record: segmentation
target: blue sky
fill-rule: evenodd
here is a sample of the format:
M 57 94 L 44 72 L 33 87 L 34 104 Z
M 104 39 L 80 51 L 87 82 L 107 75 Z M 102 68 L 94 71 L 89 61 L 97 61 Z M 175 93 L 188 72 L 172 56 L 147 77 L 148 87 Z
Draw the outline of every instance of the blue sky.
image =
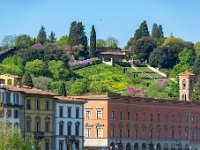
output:
M 0 0 L 0 42 L 5 35 L 12 35 L 27 34 L 33 37 L 36 37 L 42 24 L 45 26 L 48 36 L 52 30 L 56 33 L 57 38 L 64 35 L 68 35 L 70 25 L 72 21 L 81 21 L 85 26 L 85 31 L 88 38 L 92 26 L 94 23 L 97 34 L 97 39 L 105 39 L 109 36 L 115 37 L 119 41 L 119 45 L 122 49 L 126 44 L 130 37 L 132 37 L 135 31 L 143 20 L 146 20 L 150 31 L 153 23 L 162 24 L 165 36 L 169 36 L 172 32 L 175 37 L 180 37 L 185 40 L 195 42 L 200 41 L 200 20 L 199 16 L 200 4 L 200 0 Z

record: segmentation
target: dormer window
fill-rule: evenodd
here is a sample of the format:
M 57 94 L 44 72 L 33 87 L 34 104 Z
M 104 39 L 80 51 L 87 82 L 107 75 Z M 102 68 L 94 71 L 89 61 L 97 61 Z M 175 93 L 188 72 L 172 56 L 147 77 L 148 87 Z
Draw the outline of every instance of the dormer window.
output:
M 186 89 L 186 83 L 185 78 L 182 82 L 182 88 L 185 89 Z

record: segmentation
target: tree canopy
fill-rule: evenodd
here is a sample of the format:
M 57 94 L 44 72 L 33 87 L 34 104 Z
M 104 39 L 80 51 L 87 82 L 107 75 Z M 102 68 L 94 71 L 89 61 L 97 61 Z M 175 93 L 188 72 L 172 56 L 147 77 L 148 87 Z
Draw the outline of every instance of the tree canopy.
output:
M 37 42 L 42 43 L 40 44 L 44 44 L 47 40 L 47 37 L 45 29 L 46 28 L 42 25 L 38 34 L 37 38 Z
M 22 84 L 30 87 L 33 87 L 33 83 L 32 78 L 29 72 L 25 72 L 25 73 L 22 79 Z
M 93 24 L 90 34 L 90 42 L 89 55 L 90 58 L 95 57 L 96 45 L 96 32 Z

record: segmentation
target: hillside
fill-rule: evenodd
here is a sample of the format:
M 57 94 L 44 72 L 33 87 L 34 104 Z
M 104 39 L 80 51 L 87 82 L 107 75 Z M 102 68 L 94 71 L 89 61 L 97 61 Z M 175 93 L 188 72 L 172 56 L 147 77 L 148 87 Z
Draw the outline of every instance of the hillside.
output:
M 170 86 L 168 85 L 163 85 L 163 84 L 151 79 L 146 78 L 143 74 L 134 70 L 130 67 L 126 67 L 127 71 L 124 72 L 124 68 L 117 65 L 114 67 L 103 64 L 98 64 L 92 66 L 86 67 L 75 71 L 74 82 L 71 86 L 69 93 L 70 95 L 85 94 L 94 94 L 111 93 L 113 94 L 128 95 L 150 97 L 158 98 L 171 99 L 168 95 L 169 89 L 170 91 Z M 159 75 L 155 74 L 153 76 L 160 77 Z M 81 93 L 80 89 L 83 89 Z M 153 74 L 152 71 L 151 74 Z

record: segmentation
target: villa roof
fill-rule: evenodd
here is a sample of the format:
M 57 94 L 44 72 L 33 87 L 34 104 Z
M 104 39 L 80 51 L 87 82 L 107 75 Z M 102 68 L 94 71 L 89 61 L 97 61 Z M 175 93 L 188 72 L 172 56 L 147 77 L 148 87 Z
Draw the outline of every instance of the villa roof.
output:
M 187 72 L 182 72 L 177 75 L 182 76 L 194 76 L 196 75 L 190 72 L 185 71 Z
M 4 74 L 0 75 L 0 79 L 1 77 L 2 76 L 8 76 L 8 77 L 21 79 L 22 78 L 16 75 L 8 74 Z
M 3 88 L 9 91 L 16 92 L 21 92 L 26 94 L 41 95 L 53 96 L 56 95 L 50 92 L 41 90 L 36 88 L 32 88 L 27 86 L 18 87 L 16 86 L 2 85 L 2 89 Z
M 82 99 L 72 98 L 74 97 L 62 96 L 54 96 L 55 99 L 63 101 L 72 102 L 85 103 L 86 103 L 86 101 Z

